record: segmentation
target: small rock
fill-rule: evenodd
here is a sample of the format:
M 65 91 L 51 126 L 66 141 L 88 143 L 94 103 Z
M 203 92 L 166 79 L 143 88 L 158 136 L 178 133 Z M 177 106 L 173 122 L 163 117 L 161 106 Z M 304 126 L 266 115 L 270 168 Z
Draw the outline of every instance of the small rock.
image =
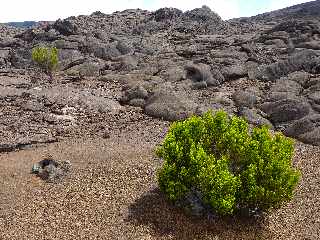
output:
M 57 161 L 55 160 L 51 157 L 47 157 L 40 161 L 41 162 L 35 163 L 32 167 L 32 173 L 37 175 L 39 177 L 47 182 L 56 182 L 60 180 L 67 175 L 67 174 L 71 169 L 71 165 L 70 161 Z
M 233 102 L 225 92 L 218 92 L 214 94 L 214 97 L 213 97 L 211 102 L 221 104 L 223 106 L 231 106 L 235 104 Z
M 230 80 L 236 79 L 248 76 L 248 71 L 246 67 L 247 66 L 239 65 L 234 65 L 230 67 L 227 67 L 222 70 L 224 78 Z
M 208 87 L 207 83 L 205 81 L 201 81 L 199 82 L 195 82 L 192 84 L 192 88 L 195 89 L 203 89 Z
M 67 20 L 63 20 L 59 19 L 54 23 L 53 28 L 55 29 L 62 34 L 67 36 L 69 35 L 73 35 L 77 34 L 78 30 L 76 25 L 74 25 L 71 21 Z
M 170 67 L 161 73 L 161 77 L 169 82 L 177 82 L 185 79 L 185 72 L 183 68 L 179 66 L 173 66 L 175 67 Z
M 110 132 L 109 131 L 105 131 L 102 136 L 104 139 L 109 139 L 110 137 Z
M 244 91 L 243 90 L 239 91 L 236 91 L 232 96 L 235 103 L 237 107 L 247 107 L 252 108 L 257 102 L 257 96 L 253 93 L 248 91 Z
M 186 96 L 185 92 L 181 91 L 177 92 L 169 89 L 159 89 L 153 93 L 153 95 L 148 98 L 146 104 L 145 108 L 145 112 L 147 115 L 162 119 L 171 121 L 180 120 L 186 118 L 195 113 L 196 107 L 197 109 L 197 104 L 193 102 L 190 98 Z
M 320 146 L 320 127 L 318 127 L 309 132 L 307 132 L 298 136 L 297 138 L 305 143 L 311 144 L 315 145 Z
M 286 92 L 298 94 L 302 91 L 302 86 L 298 83 L 294 81 L 292 81 L 286 78 L 279 78 L 281 79 L 277 80 L 275 84 L 271 87 L 270 91 L 273 92 Z
M 310 80 L 310 74 L 306 72 L 302 71 L 297 71 L 299 72 L 294 72 L 289 74 L 288 77 L 289 80 L 294 81 L 303 86 Z
M 311 109 L 310 105 L 306 102 L 300 100 L 300 101 L 296 99 L 285 99 L 277 102 L 271 103 L 266 103 L 262 105 L 262 110 L 268 114 L 270 120 L 275 124 L 280 123 L 287 122 L 300 119 L 309 114 L 311 110 Z
M 284 132 L 285 135 L 288 136 L 293 137 L 297 137 L 302 134 L 313 131 L 315 129 L 315 125 L 308 115 L 307 117 L 297 120 L 287 126 Z
M 211 215 L 213 214 L 210 208 L 207 204 L 204 203 L 202 195 L 199 191 L 193 190 L 192 190 L 181 200 L 176 203 L 176 205 L 184 210 L 186 214 L 196 217 L 202 217 L 207 215 Z
M 146 103 L 147 102 L 143 99 L 139 98 L 133 98 L 135 99 L 131 99 L 128 104 L 131 106 L 139 107 L 144 108 L 144 107 Z
M 125 103 L 133 99 L 146 99 L 148 96 L 148 91 L 142 86 L 138 85 L 125 91 L 124 95 L 121 100 L 121 101 Z
M 271 122 L 267 119 L 263 117 L 255 110 L 247 108 L 243 108 L 239 113 L 239 115 L 245 118 L 249 123 L 254 125 L 257 126 L 261 126 L 265 125 L 270 127 L 272 129 L 274 128 Z
M 210 70 L 211 70 L 210 66 L 204 64 L 200 64 L 194 65 L 196 64 L 190 64 L 185 67 L 185 69 L 187 72 L 186 78 L 190 79 L 195 82 L 207 82 L 205 83 L 209 86 L 219 86 L 220 84 L 219 80 L 213 77 L 213 76 Z
M 0 143 L 0 153 L 3 152 L 9 152 L 13 151 L 17 148 L 17 144 L 5 143 Z

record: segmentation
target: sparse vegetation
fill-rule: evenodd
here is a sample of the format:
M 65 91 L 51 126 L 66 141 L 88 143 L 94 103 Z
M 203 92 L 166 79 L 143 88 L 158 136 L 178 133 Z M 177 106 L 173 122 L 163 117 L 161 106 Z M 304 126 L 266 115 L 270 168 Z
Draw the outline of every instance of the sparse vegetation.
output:
M 188 192 L 194 189 L 201 192 L 203 200 L 208 205 L 216 212 L 222 215 L 232 214 L 241 209 L 246 208 L 253 210 L 265 210 L 278 207 L 284 202 L 291 199 L 299 179 L 300 173 L 292 167 L 292 160 L 294 149 L 294 144 L 293 140 L 284 136 L 280 133 L 272 134 L 266 126 L 255 128 L 250 132 L 248 124 L 244 119 L 237 117 L 230 117 L 222 110 L 213 115 L 210 111 L 201 117 L 194 116 L 186 120 L 173 123 L 161 146 L 157 150 L 157 155 L 164 159 L 164 164 L 158 173 L 158 181 L 160 188 L 170 200 L 175 202 L 184 198 Z
M 49 75 L 52 80 L 53 77 L 53 73 L 56 69 L 58 65 L 58 49 L 55 47 L 51 47 L 39 46 L 32 49 L 32 59 L 45 73 Z

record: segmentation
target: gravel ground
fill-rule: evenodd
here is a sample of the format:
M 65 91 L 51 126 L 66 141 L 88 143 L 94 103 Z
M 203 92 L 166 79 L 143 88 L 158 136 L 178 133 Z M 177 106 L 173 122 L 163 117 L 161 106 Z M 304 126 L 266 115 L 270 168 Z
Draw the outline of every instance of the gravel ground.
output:
M 298 144 L 295 159 L 295 164 L 302 172 L 303 176 L 293 201 L 280 209 L 271 213 L 260 220 L 248 220 L 236 218 L 206 220 L 192 219 L 186 216 L 167 202 L 157 188 L 155 178 L 157 168 L 161 165 L 161 161 L 154 156 L 153 151 L 156 140 L 152 141 L 145 141 L 141 135 L 131 135 L 131 138 L 123 138 L 127 133 L 122 137 L 103 139 L 98 138 L 92 139 L 66 141 L 15 152 L 0 155 L 0 239 L 147 239 L 297 239 L 319 239 L 320 233 L 320 205 L 319 201 L 320 185 L 319 148 Z M 63 182 L 56 184 L 45 183 L 30 174 L 31 164 L 38 161 L 48 154 L 57 159 L 71 161 L 73 168 L 71 173 Z

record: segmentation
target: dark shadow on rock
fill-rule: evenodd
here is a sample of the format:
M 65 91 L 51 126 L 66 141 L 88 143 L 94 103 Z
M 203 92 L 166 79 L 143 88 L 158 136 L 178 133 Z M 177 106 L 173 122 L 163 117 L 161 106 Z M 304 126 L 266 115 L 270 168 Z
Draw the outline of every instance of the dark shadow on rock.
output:
M 270 232 L 264 228 L 263 219 L 251 219 L 240 217 L 227 217 L 211 219 L 202 219 L 191 217 L 186 215 L 179 209 L 172 204 L 169 203 L 159 189 L 155 189 L 146 193 L 129 207 L 129 214 L 126 221 L 137 226 L 145 226 L 151 229 L 154 236 L 158 239 L 167 238 L 179 240 L 184 239 L 270 239 Z

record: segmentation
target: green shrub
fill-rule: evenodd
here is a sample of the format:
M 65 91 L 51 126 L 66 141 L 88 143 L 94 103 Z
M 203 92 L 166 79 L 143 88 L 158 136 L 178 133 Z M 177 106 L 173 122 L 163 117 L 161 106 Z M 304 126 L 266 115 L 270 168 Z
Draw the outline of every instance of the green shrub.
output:
M 58 63 L 58 49 L 55 47 L 49 47 L 39 46 L 32 49 L 32 60 L 47 74 L 51 77 L 52 77 L 52 72 L 56 70 Z
M 162 144 L 157 150 L 157 155 L 164 159 L 164 164 L 158 173 L 158 181 L 160 189 L 165 193 L 170 200 L 175 202 L 184 198 L 192 189 L 196 189 L 202 193 L 203 201 L 209 205 L 214 211 L 223 215 L 230 214 L 243 208 L 265 210 L 278 207 L 284 202 L 292 198 L 294 189 L 298 182 L 300 173 L 292 167 L 291 161 L 293 156 L 294 146 L 293 140 L 284 136 L 280 133 L 272 135 L 267 127 L 254 128 L 250 133 L 248 124 L 244 119 L 237 117 L 230 117 L 222 110 L 213 115 L 210 111 L 201 117 L 194 116 L 186 120 L 173 123 Z

